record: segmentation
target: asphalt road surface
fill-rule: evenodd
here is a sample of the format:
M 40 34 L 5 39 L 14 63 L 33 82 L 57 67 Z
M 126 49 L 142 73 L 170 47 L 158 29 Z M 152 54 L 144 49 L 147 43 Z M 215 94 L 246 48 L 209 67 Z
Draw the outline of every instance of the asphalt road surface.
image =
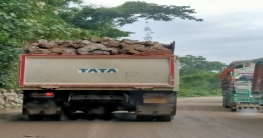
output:
M 263 134 L 263 113 L 256 112 L 252 110 L 248 111 L 248 109 L 236 112 L 232 112 L 228 109 L 223 108 L 222 106 L 220 97 L 206 97 L 204 98 L 180 98 L 178 101 L 178 106 L 177 115 L 172 122 L 137 122 L 134 115 L 122 113 L 115 114 L 115 117 L 110 121 L 101 120 L 97 119 L 92 121 L 90 120 L 83 119 L 81 114 L 77 114 L 75 120 L 67 120 L 62 122 L 56 121 L 28 121 L 26 116 L 21 116 L 19 110 L 0 111 L 0 138 L 23 138 L 27 137 L 52 138 L 262 138 Z

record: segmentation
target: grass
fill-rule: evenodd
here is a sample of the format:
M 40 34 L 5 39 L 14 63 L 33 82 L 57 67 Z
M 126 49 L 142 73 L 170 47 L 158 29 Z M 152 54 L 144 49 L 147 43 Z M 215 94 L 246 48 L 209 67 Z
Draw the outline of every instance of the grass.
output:
M 220 96 L 222 95 L 221 92 L 216 92 L 205 90 L 200 91 L 191 89 L 181 89 L 178 93 L 178 97 L 205 97 Z

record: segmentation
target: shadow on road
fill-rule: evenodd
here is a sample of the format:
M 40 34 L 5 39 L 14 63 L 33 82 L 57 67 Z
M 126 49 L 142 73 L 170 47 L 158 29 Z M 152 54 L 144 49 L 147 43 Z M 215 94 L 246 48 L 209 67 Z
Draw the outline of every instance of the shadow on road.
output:
M 129 122 L 142 122 L 136 120 L 136 115 L 132 113 L 113 113 L 112 116 L 109 117 L 108 116 L 106 120 L 105 117 L 102 117 L 97 115 L 87 116 L 86 114 L 82 113 L 76 113 L 71 115 L 64 121 L 68 122 L 73 121 L 112 121 Z M 30 121 L 28 117 L 27 116 L 16 113 L 7 113 L 5 114 L 0 114 L 0 123 L 1 121 L 16 122 L 35 122 L 39 121 L 52 122 L 56 122 L 56 120 L 50 116 L 44 116 L 40 118 L 42 119 L 35 121 Z M 142 121 L 145 122 L 153 122 L 154 120 L 152 121 Z
M 212 112 L 210 111 L 215 112 L 223 112 L 230 111 L 230 109 L 222 107 L 222 106 L 215 105 L 211 105 L 207 104 L 209 105 L 181 105 L 177 108 L 180 110 L 185 110 L 200 111 L 205 111 Z
M 178 110 L 181 110 L 177 112 L 179 112 L 183 110 L 184 111 L 188 111 L 186 110 L 192 111 L 209 112 L 234 112 L 232 113 L 239 112 L 248 112 L 246 113 L 252 112 L 250 113 L 255 112 L 261 112 L 262 113 L 263 111 L 262 110 L 258 110 L 255 108 L 243 108 L 236 111 L 231 111 L 231 109 L 230 108 L 226 108 L 220 105 L 216 104 L 210 104 L 206 103 L 208 104 L 202 104 L 196 105 L 190 104 L 178 105 Z

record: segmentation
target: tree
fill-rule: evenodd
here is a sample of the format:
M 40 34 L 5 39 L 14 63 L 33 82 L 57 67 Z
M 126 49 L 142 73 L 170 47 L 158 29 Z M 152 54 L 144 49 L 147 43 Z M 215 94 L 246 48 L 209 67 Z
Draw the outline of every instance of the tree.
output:
M 127 24 L 131 24 L 137 21 L 142 18 L 147 19 L 151 19 L 155 21 L 171 21 L 177 18 L 192 20 L 197 21 L 204 21 L 202 20 L 190 15 L 195 13 L 195 10 L 190 8 L 189 6 L 160 5 L 152 3 L 148 3 L 140 1 L 129 1 L 119 6 L 113 7 L 107 8 L 109 7 L 97 7 L 92 5 L 84 6 L 80 8 L 69 8 L 62 13 L 61 12 L 61 17 L 68 23 L 80 28 L 88 30 L 92 30 L 96 32 L 101 36 L 106 36 L 114 38 L 123 37 L 127 37 L 134 32 L 122 31 L 118 29 L 118 28 L 123 26 Z
M 181 75 L 197 72 L 218 72 L 222 70 L 222 69 L 227 66 L 223 63 L 218 62 L 216 61 L 210 62 L 206 60 L 207 59 L 202 56 L 199 56 L 187 55 L 183 57 L 180 57 L 180 71 Z
M 41 1 L 46 3 L 47 5 L 51 5 L 57 7 L 59 7 L 63 9 L 68 7 L 70 3 L 79 4 L 83 3 L 83 0 L 41 0 Z
M 149 26 L 149 22 L 146 18 L 146 22 L 144 23 L 146 23 L 146 27 L 144 29 L 145 33 L 146 31 L 146 36 L 144 38 L 145 41 L 149 41 L 152 40 L 151 34 L 153 33 L 150 27 Z
M 17 64 L 18 54 L 22 52 L 22 46 L 23 42 L 34 41 L 38 39 L 57 39 L 55 38 L 64 39 L 71 39 L 85 37 L 93 36 L 92 31 L 85 30 L 80 28 L 74 27 L 64 22 L 58 14 L 63 8 L 67 6 L 69 2 L 80 2 L 80 0 L 1 0 L 0 3 L 0 87 L 11 88 L 9 87 L 14 87 L 14 83 L 17 76 L 16 71 Z
M 18 76 L 17 71 L 17 58 L 19 53 L 21 53 L 21 45 L 14 43 L 8 41 L 8 38 L 5 38 L 0 35 L 0 88 L 10 88 L 14 87 L 14 81 L 17 77 Z
M 218 62 L 211 62 L 207 61 L 205 57 L 199 56 L 187 55 L 183 57 L 180 57 L 180 91 L 179 95 L 182 96 L 202 96 L 215 94 L 214 91 L 218 89 L 220 89 L 221 83 L 219 77 L 218 77 L 221 70 L 226 66 L 224 63 Z
M 77 28 L 67 24 L 62 20 L 58 14 L 60 9 L 54 5 L 57 4 L 61 6 L 67 4 L 71 0 L 33 0 L 35 1 L 29 0 L 1 0 L 0 5 L 0 35 L 11 40 L 20 41 L 32 41 L 43 38 L 46 39 L 53 39 L 57 38 L 62 39 L 69 39 L 83 37 L 92 35 L 92 32 L 83 29 Z M 53 3 L 50 6 L 49 3 Z M 76 1 L 78 0 L 73 0 Z M 45 2 L 42 1 L 47 1 Z

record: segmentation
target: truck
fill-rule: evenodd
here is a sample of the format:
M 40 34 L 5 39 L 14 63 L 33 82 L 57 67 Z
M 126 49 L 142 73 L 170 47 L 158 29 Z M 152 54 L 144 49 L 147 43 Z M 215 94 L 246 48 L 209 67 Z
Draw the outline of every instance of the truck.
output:
M 222 95 L 222 106 L 226 108 L 230 108 L 232 111 L 236 111 L 237 109 L 244 108 L 259 107 L 258 104 L 258 100 L 254 98 L 251 92 L 252 80 L 253 80 L 254 72 L 254 67 L 255 65 L 252 60 L 241 60 L 239 61 L 235 61 L 230 64 L 222 73 L 220 77 L 221 81 Z
M 88 116 L 94 114 L 107 118 L 115 111 L 125 111 L 132 112 L 137 116 L 137 120 L 151 120 L 155 119 L 161 121 L 171 121 L 176 114 L 177 102 L 177 94 L 179 90 L 179 58 L 174 54 L 175 41 L 166 47 L 172 52 L 146 52 L 135 55 L 61 55 L 39 54 L 21 54 L 19 64 L 19 86 L 23 91 L 23 100 L 22 115 L 27 115 L 30 120 L 35 120 L 45 116 L 50 116 L 54 117 L 58 120 L 64 120 L 73 113 L 80 111 L 84 113 Z
M 263 58 L 257 58 L 259 59 L 254 59 L 253 62 L 255 63 L 254 76 L 252 83 L 252 87 L 251 92 L 254 97 L 258 100 L 258 103 L 260 106 L 262 110 L 263 104 Z

